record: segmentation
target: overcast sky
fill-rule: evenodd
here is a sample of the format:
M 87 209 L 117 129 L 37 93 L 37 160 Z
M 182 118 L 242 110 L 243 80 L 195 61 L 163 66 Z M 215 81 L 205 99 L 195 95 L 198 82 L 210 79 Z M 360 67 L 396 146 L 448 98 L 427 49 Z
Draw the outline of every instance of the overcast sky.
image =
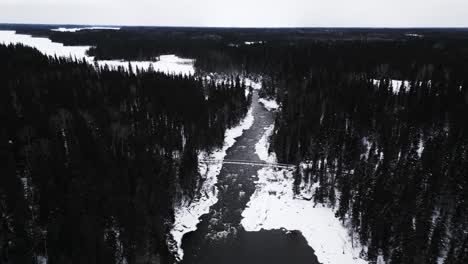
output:
M 40 23 L 63 24 L 126 25 L 189 26 L 240 27 L 334 27 L 338 26 L 347 27 L 468 27 L 468 0 L 163 0 L 0 0 L 0 23 Z

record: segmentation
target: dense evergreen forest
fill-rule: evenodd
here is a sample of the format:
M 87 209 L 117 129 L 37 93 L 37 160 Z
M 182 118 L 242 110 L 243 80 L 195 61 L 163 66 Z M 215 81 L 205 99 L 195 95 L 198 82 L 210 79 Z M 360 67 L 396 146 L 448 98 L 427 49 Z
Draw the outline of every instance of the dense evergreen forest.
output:
M 408 68 L 408 61 L 429 62 L 445 60 L 459 60 L 460 55 L 467 56 L 468 29 L 388 29 L 344 28 L 273 28 L 269 29 L 241 28 L 190 28 L 168 27 L 123 27 L 119 30 L 84 30 L 76 32 L 60 32 L 50 30 L 60 26 L 42 25 L 14 25 L 2 24 L 0 29 L 15 30 L 19 33 L 47 37 L 54 41 L 70 45 L 85 45 L 92 46 L 88 53 L 98 59 L 157 60 L 158 55 L 169 54 L 195 59 L 196 70 L 200 73 L 217 72 L 272 75 L 276 74 L 301 76 L 305 74 L 311 64 L 328 64 L 339 59 L 345 65 L 358 69 L 354 63 L 359 64 L 361 71 L 370 71 L 380 64 L 395 64 L 394 71 L 405 75 Z
M 311 183 L 320 183 L 313 197 L 302 197 L 316 203 L 327 203 L 336 209 L 336 215 L 357 234 L 362 244 L 368 246 L 368 259 L 374 262 L 381 251 L 388 263 L 439 263 L 439 257 L 445 257 L 445 264 L 468 263 L 468 147 L 468 68 L 466 50 L 454 49 L 451 53 L 443 52 L 437 47 L 420 45 L 401 49 L 405 45 L 388 43 L 377 48 L 393 50 L 380 55 L 372 46 L 356 47 L 357 53 L 344 52 L 340 46 L 329 47 L 329 52 L 310 64 L 303 71 L 303 75 L 286 78 L 277 77 L 266 84 L 265 96 L 276 96 L 283 106 L 275 124 L 276 131 L 272 138 L 275 151 L 280 161 L 294 163 L 306 162 L 305 168 L 296 175 L 297 194 L 307 193 Z M 301 74 L 301 70 L 294 69 L 293 74 Z M 397 83 L 391 79 L 406 80 Z M 366 48 L 367 54 L 359 53 Z M 326 56 L 327 62 L 320 60 Z M 389 56 L 386 61 L 381 56 Z
M 123 28 L 117 31 L 85 30 L 73 33 L 53 32 L 49 26 L 16 28 L 19 32 L 49 37 L 53 40 L 69 44 L 94 46 L 88 53 L 101 59 L 133 59 L 156 60 L 158 55 L 172 53 L 196 60 L 197 77 L 170 76 L 150 71 L 127 72 L 98 69 L 79 61 L 45 57 L 32 49 L 18 46 L 0 47 L 0 114 L 4 125 L 0 129 L 1 172 L 0 197 L 2 261 L 9 263 L 25 263 L 47 251 L 51 263 L 114 263 L 126 258 L 131 264 L 159 258 L 166 263 L 174 262 L 166 246 L 166 235 L 171 222 L 174 195 L 181 192 L 193 197 L 197 182 L 197 152 L 222 145 L 224 131 L 238 122 L 246 114 L 250 99 L 245 97 L 245 87 L 238 77 L 221 85 L 202 78 L 205 73 L 254 75 L 263 78 L 262 96 L 279 102 L 270 150 L 276 153 L 279 162 L 301 164 L 301 168 L 295 176 L 297 197 L 333 207 L 337 215 L 368 250 L 362 254 L 373 264 L 381 253 L 388 263 L 420 264 L 425 263 L 468 264 L 468 30 L 418 29 L 416 35 L 409 30 L 338 29 L 334 30 L 278 29 L 225 29 Z M 313 197 L 307 196 L 311 183 L 319 183 Z
M 222 146 L 226 129 L 238 123 L 248 110 L 250 98 L 245 95 L 245 86 L 238 77 L 219 84 L 191 76 L 171 76 L 149 70 L 133 72 L 100 68 L 76 60 L 43 56 L 36 49 L 18 46 L 0 46 L 0 113 L 2 124 L 0 131 L 0 249 L 0 263 L 36 263 L 43 256 L 48 256 L 48 263 L 121 263 L 125 259 L 127 263 L 174 262 L 168 250 L 167 235 L 173 219 L 174 198 L 179 192 L 192 197 L 200 179 L 196 153 Z

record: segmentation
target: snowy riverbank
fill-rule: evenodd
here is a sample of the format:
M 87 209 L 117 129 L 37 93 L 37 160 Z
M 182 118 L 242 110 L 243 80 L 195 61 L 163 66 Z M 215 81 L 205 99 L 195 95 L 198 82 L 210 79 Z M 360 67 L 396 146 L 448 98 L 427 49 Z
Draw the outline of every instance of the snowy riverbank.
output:
M 260 98 L 259 101 L 267 110 L 271 111 L 275 111 L 279 109 L 279 105 L 276 101 L 272 99 L 268 99 Z
M 210 207 L 218 201 L 218 191 L 216 187 L 217 179 L 222 167 L 222 163 L 210 163 L 210 164 L 199 162 L 199 167 L 199 171 L 204 180 L 200 189 L 199 196 L 192 201 L 184 200 L 180 201 L 175 207 L 175 220 L 171 234 L 177 245 L 175 250 L 178 261 L 183 258 L 183 251 L 181 247 L 183 235 L 195 230 L 201 216 L 209 212 Z M 250 109 L 245 117 L 238 126 L 226 130 L 225 135 L 224 144 L 222 148 L 212 152 L 213 153 L 199 153 L 199 161 L 206 159 L 215 160 L 223 160 L 226 155 L 227 150 L 236 143 L 236 139 L 242 135 L 243 131 L 249 129 L 252 125 L 254 121 L 254 117 L 252 113 L 252 109 Z
M 311 200 L 303 197 L 312 197 L 317 184 L 304 188 L 304 192 L 296 196 L 293 191 L 293 171 L 285 169 L 263 168 L 258 171 L 258 179 L 256 183 L 256 189 L 243 213 L 241 223 L 245 230 L 252 231 L 279 229 L 283 228 L 291 231 L 296 230 L 301 232 L 311 247 L 315 250 L 315 254 L 320 262 L 324 264 L 363 264 L 368 262 L 359 257 L 362 249 L 358 241 L 353 241 L 347 229 L 335 216 L 334 210 L 319 204 L 315 205 Z M 270 137 L 274 130 L 274 124 L 264 128 L 265 132 L 255 146 L 255 151 L 261 160 L 271 163 L 277 162 L 275 153 L 269 153 Z
M 274 128 L 274 123 L 270 126 L 265 128 L 265 131 L 259 142 L 256 143 L 255 147 L 255 151 L 259 158 L 264 161 L 270 163 L 276 163 L 276 156 L 275 152 L 269 153 L 270 142 L 270 138 L 273 132 Z
M 358 256 L 362 249 L 358 241 L 352 242 L 351 238 L 347 230 L 336 217 L 332 209 L 319 205 L 314 206 L 312 201 L 301 199 L 293 194 L 293 174 L 291 170 L 267 168 L 264 168 L 258 171 L 258 179 L 256 182 L 256 190 L 246 208 L 242 214 L 243 218 L 241 223 L 246 231 L 259 231 L 262 229 L 269 230 L 276 229 L 297 230 L 301 232 L 306 239 L 309 245 L 313 248 L 318 259 L 321 263 L 328 264 L 363 264 L 368 262 Z

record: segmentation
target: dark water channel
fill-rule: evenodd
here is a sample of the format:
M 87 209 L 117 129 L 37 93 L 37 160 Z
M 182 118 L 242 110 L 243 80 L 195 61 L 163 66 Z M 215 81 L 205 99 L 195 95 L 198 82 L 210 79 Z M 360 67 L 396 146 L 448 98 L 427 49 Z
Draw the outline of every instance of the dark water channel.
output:
M 247 263 L 258 264 L 278 264 L 283 263 L 294 264 L 305 263 L 310 264 L 319 263 L 312 248 L 308 245 L 301 233 L 282 230 L 262 230 L 258 232 L 246 232 L 241 225 L 242 213 L 255 189 L 255 182 L 259 166 L 228 164 L 224 164 L 218 177 L 218 202 L 211 207 L 209 213 L 202 216 L 196 230 L 187 234 L 183 237 L 182 246 L 184 253 L 182 263 L 187 264 L 203 263 L 210 264 L 221 264 L 228 263 L 243 264 Z M 254 117 L 254 122 L 250 129 L 244 131 L 232 147 L 227 150 L 226 159 L 262 162 L 255 152 L 255 145 L 263 135 L 266 127 L 270 126 L 274 121 L 274 114 L 266 110 L 258 101 L 258 93 L 254 91 L 252 99 L 252 109 Z

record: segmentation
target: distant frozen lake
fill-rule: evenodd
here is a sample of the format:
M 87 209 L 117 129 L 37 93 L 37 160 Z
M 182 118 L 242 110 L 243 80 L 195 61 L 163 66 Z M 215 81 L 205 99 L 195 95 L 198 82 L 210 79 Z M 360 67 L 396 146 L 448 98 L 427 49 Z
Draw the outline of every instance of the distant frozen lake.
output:
M 0 31 L 0 43 L 8 45 L 9 44 L 21 44 L 35 48 L 45 55 L 53 56 L 56 55 L 61 57 L 65 57 L 88 58 L 93 60 L 93 57 L 87 57 L 86 52 L 91 46 L 65 46 L 61 43 L 53 42 L 50 39 L 41 37 L 33 37 L 29 35 L 18 34 L 14 31 Z
M 61 28 L 51 29 L 52 31 L 63 32 L 77 32 L 83 30 L 120 30 L 120 28 L 118 27 L 85 27 L 71 28 L 59 27 Z
M 95 58 L 86 54 L 87 50 L 92 46 L 66 46 L 61 43 L 53 42 L 50 39 L 41 37 L 33 37 L 29 35 L 22 34 L 18 34 L 14 31 L 10 31 L 0 30 L 0 43 L 5 44 L 21 44 L 35 48 L 45 55 L 51 56 L 68 57 L 79 59 L 84 59 L 92 64 L 95 63 Z M 136 67 L 143 69 L 148 69 L 151 64 L 154 70 L 171 74 L 178 74 L 193 75 L 195 71 L 194 66 L 194 60 L 192 59 L 181 58 L 172 54 L 161 55 L 158 61 L 135 61 L 113 60 L 97 60 L 98 65 L 102 66 L 107 65 L 112 68 L 122 67 L 128 71 L 129 65 L 129 61 L 134 71 Z

